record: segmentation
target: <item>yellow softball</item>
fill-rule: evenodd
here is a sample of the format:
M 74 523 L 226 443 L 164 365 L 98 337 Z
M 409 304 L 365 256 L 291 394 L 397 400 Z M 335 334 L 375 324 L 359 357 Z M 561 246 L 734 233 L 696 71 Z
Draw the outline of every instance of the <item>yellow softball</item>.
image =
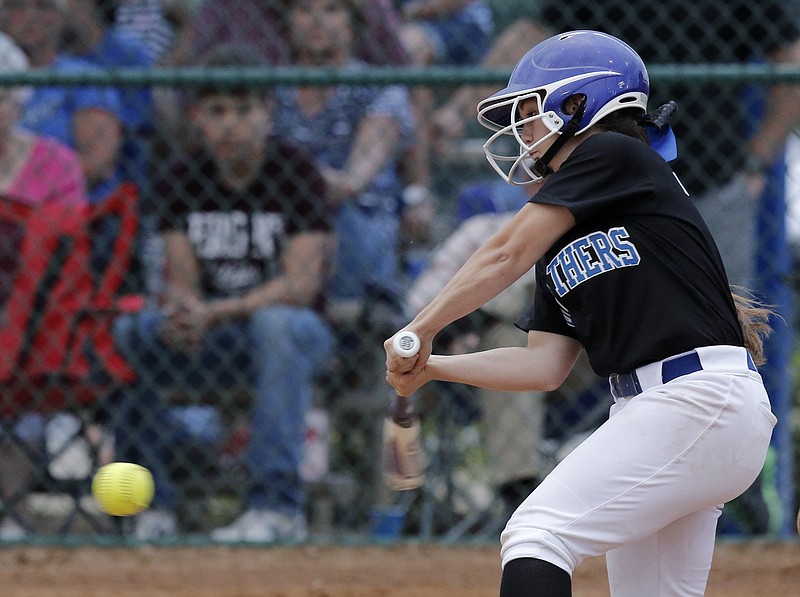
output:
M 139 465 L 126 462 L 114 462 L 101 467 L 94 476 L 92 483 L 92 492 L 103 511 L 110 515 L 117 516 L 130 516 L 138 513 L 148 507 L 152 499 L 154 491 L 154 485 L 152 476 L 149 470 Z

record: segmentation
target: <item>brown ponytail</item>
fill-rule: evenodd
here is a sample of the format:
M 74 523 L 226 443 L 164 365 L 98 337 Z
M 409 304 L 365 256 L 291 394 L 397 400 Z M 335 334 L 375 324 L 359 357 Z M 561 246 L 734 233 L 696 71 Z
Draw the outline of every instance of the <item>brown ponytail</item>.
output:
M 766 361 L 764 356 L 763 343 L 773 330 L 768 320 L 776 313 L 750 296 L 744 296 L 739 288 L 732 293 L 737 313 L 737 317 L 744 336 L 744 345 L 750 353 L 756 365 L 763 365 Z

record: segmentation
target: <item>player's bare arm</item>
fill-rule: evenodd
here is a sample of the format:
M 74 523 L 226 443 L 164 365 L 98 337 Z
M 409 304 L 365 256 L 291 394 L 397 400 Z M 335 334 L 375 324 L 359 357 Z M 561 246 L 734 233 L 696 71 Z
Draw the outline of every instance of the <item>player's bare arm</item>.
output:
M 582 349 L 581 344 L 573 338 L 539 331 L 533 331 L 528 334 L 527 347 L 505 347 L 479 352 L 455 355 L 432 355 L 420 373 L 388 374 L 387 380 L 400 394 L 409 395 L 428 382 L 435 380 L 459 383 L 503 391 L 551 391 L 559 387 L 572 369 Z
M 407 327 L 419 334 L 422 346 L 418 358 L 404 359 L 391 352 L 391 342 L 386 342 L 388 371 L 399 373 L 406 372 L 413 366 L 415 372 L 425 364 L 431 353 L 433 337 L 448 324 L 470 313 L 496 296 L 532 268 L 535 263 L 555 241 L 574 225 L 574 219 L 568 210 L 562 207 L 533 203 L 527 203 L 510 222 L 484 243 L 452 278 L 437 296 Z

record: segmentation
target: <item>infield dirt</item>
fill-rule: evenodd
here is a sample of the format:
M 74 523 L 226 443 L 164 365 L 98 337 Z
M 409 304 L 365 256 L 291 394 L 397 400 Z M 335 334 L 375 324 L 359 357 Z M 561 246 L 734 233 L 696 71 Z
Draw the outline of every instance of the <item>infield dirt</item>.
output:
M 0 594 L 9 597 L 365 597 L 472 597 L 497 595 L 500 576 L 498 549 L 493 546 L 449 546 L 422 544 L 356 547 L 322 546 L 255 548 L 221 547 L 57 547 L 10 547 L 0 550 Z M 800 543 L 738 543 L 718 545 L 706 597 L 753 597 L 757 595 L 791 596 L 800 594 Z M 575 573 L 574 597 L 605 597 L 609 595 L 602 557 L 585 561 Z

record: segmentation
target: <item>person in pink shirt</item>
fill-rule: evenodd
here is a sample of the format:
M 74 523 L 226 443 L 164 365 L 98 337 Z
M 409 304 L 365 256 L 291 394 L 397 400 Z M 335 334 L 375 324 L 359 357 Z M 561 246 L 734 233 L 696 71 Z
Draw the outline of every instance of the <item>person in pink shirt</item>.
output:
M 41 204 L 53 202 L 61 202 L 66 204 L 83 205 L 87 203 L 84 177 L 80 162 L 74 150 L 51 138 L 32 134 L 21 130 L 13 131 L 7 136 L 2 136 L 5 132 L 0 128 L 0 144 L 21 148 L 21 154 L 3 156 L 19 163 L 15 176 L 0 179 L 0 195 L 15 200 L 30 204 Z M 0 92 L 0 127 L 4 125 L 3 117 L 4 101 Z M 0 165 L 0 173 L 5 174 L 4 168 Z
M 79 206 L 87 203 L 85 178 L 80 160 L 76 152 L 65 145 L 53 139 L 25 131 L 17 126 L 22 106 L 31 90 L 23 87 L 0 87 L 0 197 L 33 205 L 62 202 Z M 0 437 L 0 497 L 5 504 L 33 479 L 35 464 L 30 455 L 39 453 L 43 450 L 44 416 L 29 412 L 20 414 L 10 427 L 3 426 Z M 23 524 L 28 518 L 23 500 L 16 503 L 12 508 L 4 507 L 4 515 L 0 521 L 0 539 L 20 539 L 28 532 Z M 0 32 L 0 73 L 25 72 L 28 68 L 28 61 L 22 50 L 7 36 Z
M 26 131 L 18 126 L 22 106 L 30 93 L 30 89 L 22 87 L 0 87 L 0 196 L 30 204 L 40 204 L 56 202 L 79 205 L 87 203 L 85 178 L 80 160 L 75 151 L 56 140 Z M 28 61 L 23 51 L 6 35 L 0 33 L 0 73 L 22 72 L 28 70 Z

